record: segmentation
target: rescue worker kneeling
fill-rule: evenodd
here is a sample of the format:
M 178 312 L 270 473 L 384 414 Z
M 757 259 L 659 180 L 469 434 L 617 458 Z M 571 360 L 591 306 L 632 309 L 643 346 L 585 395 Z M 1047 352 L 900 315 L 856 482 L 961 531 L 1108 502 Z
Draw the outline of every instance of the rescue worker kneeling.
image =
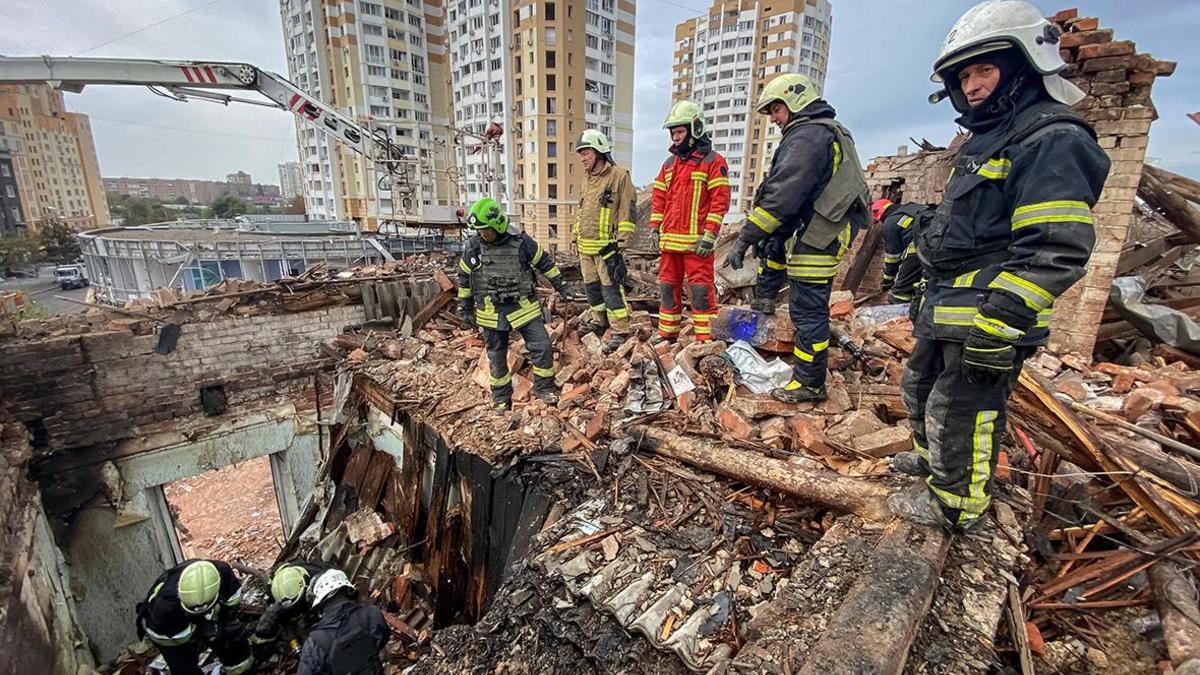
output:
M 922 277 L 922 270 L 913 237 L 916 228 L 914 224 L 921 215 L 930 209 L 924 205 L 911 202 L 896 205 L 888 199 L 879 199 L 871 204 L 872 216 L 882 227 L 884 250 L 881 290 L 888 291 L 892 303 L 910 303 L 917 291 Z
M 312 607 L 308 590 L 311 584 L 319 575 L 333 567 L 320 561 L 294 560 L 274 566 L 270 579 L 270 593 L 273 601 L 264 611 L 250 639 L 252 645 L 272 644 L 281 637 L 281 631 L 287 631 L 292 638 L 299 632 Z
M 297 675 L 383 675 L 384 671 L 380 654 L 386 645 L 391 632 L 379 609 L 371 604 L 360 605 L 356 600 L 358 591 L 341 570 L 329 569 L 312 581 L 309 592 L 311 605 L 319 615 L 302 648 Z
M 780 74 L 766 85 L 754 109 L 768 117 L 783 131 L 768 174 L 755 195 L 754 206 L 724 264 L 740 270 L 747 251 L 782 231 L 795 233 L 787 242 L 787 274 L 790 280 L 789 314 L 795 328 L 793 377 L 787 385 L 770 392 L 777 400 L 794 403 L 826 399 L 827 356 L 830 334 L 829 301 L 838 266 L 858 230 L 869 222 L 868 192 L 851 133 L 834 119 L 835 110 L 819 96 L 813 83 L 803 74 Z
M 500 205 L 492 198 L 483 198 L 472 205 L 467 216 L 467 224 L 475 233 L 465 244 L 458 271 L 458 318 L 465 327 L 482 326 L 490 365 L 489 380 L 493 401 L 498 410 L 510 409 L 513 391 L 508 362 L 510 332 L 519 331 L 524 338 L 534 376 L 534 394 L 551 405 L 557 403 L 558 396 L 553 359 L 553 349 L 537 297 L 534 270 L 541 273 L 561 295 L 566 295 L 566 288 L 560 272 L 550 255 L 526 234 L 512 228 Z
M 140 638 L 147 638 L 158 647 L 172 675 L 201 675 L 200 658 L 204 648 L 210 648 L 220 660 L 225 675 L 235 675 L 251 672 L 254 662 L 248 641 L 248 631 L 236 616 L 242 600 L 241 584 L 230 565 L 222 561 L 196 559 L 186 561 L 162 573 L 156 580 L 145 600 L 137 605 L 137 633 Z
M 973 133 L 958 153 L 944 199 L 933 214 L 917 219 L 916 248 L 928 276 L 913 325 L 917 342 L 902 376 L 902 394 L 914 436 L 915 452 L 895 456 L 894 469 L 928 477 L 916 490 L 894 494 L 887 502 L 897 515 L 916 522 L 963 532 L 982 520 L 990 504 L 993 472 L 1006 423 L 1006 402 L 1026 357 L 1047 340 L 1052 303 L 1083 276 L 1095 238 L 1092 209 L 1099 197 L 1111 164 L 1088 124 L 1071 108 L 1084 93 L 1058 74 L 1066 65 L 1059 54 L 1059 30 L 1036 8 L 1022 1 L 985 2 L 967 11 L 953 27 L 935 63 L 933 79 L 946 85 L 944 92 L 960 115 L 956 122 Z

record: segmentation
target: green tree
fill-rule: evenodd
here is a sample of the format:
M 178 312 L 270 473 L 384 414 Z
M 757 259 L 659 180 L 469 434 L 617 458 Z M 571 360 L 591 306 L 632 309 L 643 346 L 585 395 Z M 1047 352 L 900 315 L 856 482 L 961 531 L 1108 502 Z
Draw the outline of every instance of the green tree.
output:
M 184 196 L 180 196 L 175 199 L 173 203 L 180 205 L 190 205 L 191 202 Z
M 26 268 L 38 262 L 41 251 L 37 240 L 33 237 L 26 234 L 18 234 L 0 237 L 0 269 L 6 274 L 10 274 L 15 270 Z
M 225 219 L 229 219 L 237 216 L 246 214 L 249 210 L 247 204 L 235 196 L 229 195 L 225 195 L 214 200 L 209 206 L 208 212 L 211 217 Z
M 123 205 L 124 224 L 129 226 L 164 222 L 173 220 L 159 201 L 150 199 L 130 198 Z
M 42 253 L 43 260 L 60 264 L 72 263 L 81 257 L 81 251 L 77 236 L 70 228 L 63 223 L 56 220 L 45 225 L 38 231 L 38 240 Z

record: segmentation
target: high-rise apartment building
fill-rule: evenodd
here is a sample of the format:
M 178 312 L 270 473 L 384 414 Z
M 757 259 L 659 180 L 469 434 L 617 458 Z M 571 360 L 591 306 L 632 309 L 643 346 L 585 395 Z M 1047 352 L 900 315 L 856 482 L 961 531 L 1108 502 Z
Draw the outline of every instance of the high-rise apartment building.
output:
M 635 2 L 624 0 L 447 0 L 448 36 L 455 127 L 470 133 L 455 153 L 464 203 L 495 192 L 528 232 L 545 245 L 567 246 L 584 177 L 573 149 L 584 128 L 598 128 L 611 138 L 616 162 L 628 168 L 632 159 L 632 126 Z M 495 122 L 504 129 L 502 149 L 496 153 L 473 140 Z
M 600 128 L 614 141 L 616 162 L 628 167 L 632 159 L 632 128 L 635 1 L 627 0 L 347 0 L 337 3 L 310 0 L 281 0 L 291 79 L 302 88 L 357 118 L 393 131 L 396 142 L 421 163 L 410 172 L 408 182 L 420 205 L 462 205 L 494 193 L 531 234 L 546 243 L 567 244 L 583 177 L 572 147 L 586 127 Z M 383 214 L 395 197 L 376 188 L 370 166 L 309 128 L 299 127 L 301 169 L 309 213 L 331 218 L 362 218 L 370 229 L 372 214 Z M 482 140 L 490 131 L 499 129 L 498 143 Z
M 238 171 L 233 173 L 227 174 L 226 178 L 226 182 L 234 186 L 248 187 L 253 185 L 252 175 L 242 171 Z
M 56 219 L 76 230 L 91 229 L 108 225 L 111 221 L 107 200 L 105 196 L 88 116 L 66 110 L 62 92 L 46 86 L 0 85 L 0 120 L 7 132 L 21 140 L 21 151 L 13 155 L 25 223 L 31 230 Z
M 278 170 L 280 182 L 280 192 L 283 199 L 288 200 L 303 196 L 304 192 L 303 185 L 303 179 L 299 162 L 285 162 L 278 165 Z
M 25 220 L 20 198 L 20 186 L 18 182 L 14 155 L 21 153 L 21 140 L 18 136 L 6 133 L 5 123 L 0 122 L 0 236 L 19 233 L 25 230 Z
M 447 150 L 446 129 L 449 119 L 442 0 L 280 0 L 290 79 L 306 92 L 322 100 L 394 142 L 413 161 L 408 170 L 394 180 L 382 180 L 369 160 L 331 139 L 307 123 L 297 121 L 297 138 L 307 213 L 318 218 L 359 220 L 367 230 L 377 229 L 381 222 L 401 220 L 405 213 L 419 216 L 424 208 L 444 202 L 449 191 L 451 153 Z
M 727 156 L 731 182 L 731 212 L 746 212 L 757 184 L 766 175 L 781 132 L 751 108 L 767 82 L 779 73 L 798 72 L 807 75 L 821 91 L 826 77 L 833 10 L 829 0 L 716 0 L 706 15 L 690 19 L 676 26 L 672 89 L 673 100 L 690 99 L 702 104 L 715 149 Z

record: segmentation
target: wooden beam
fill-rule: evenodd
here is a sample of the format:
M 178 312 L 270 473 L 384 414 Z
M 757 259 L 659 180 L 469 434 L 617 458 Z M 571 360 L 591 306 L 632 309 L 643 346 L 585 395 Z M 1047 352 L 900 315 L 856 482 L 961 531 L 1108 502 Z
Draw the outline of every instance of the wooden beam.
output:
M 882 225 L 878 223 L 872 223 L 864 235 L 852 264 L 843 280 L 841 289 L 857 292 L 870 267 L 873 260 L 876 256 L 882 240 Z
M 1171 561 L 1161 561 L 1150 569 L 1149 575 L 1162 625 L 1164 639 L 1172 667 L 1178 672 L 1183 672 L 1184 663 L 1192 663 L 1186 672 L 1193 672 L 1200 663 L 1200 608 L 1197 604 L 1195 581 L 1191 572 L 1184 573 Z
M 1143 168 L 1144 172 L 1152 175 L 1154 179 L 1159 181 L 1175 193 L 1194 203 L 1200 204 L 1200 182 L 1170 171 L 1146 163 Z
M 885 521 L 893 518 L 885 503 L 889 491 L 885 486 L 860 478 L 848 478 L 830 471 L 811 470 L 777 459 L 770 458 L 756 452 L 736 449 L 720 442 L 696 437 L 687 437 L 656 427 L 635 426 L 633 435 L 644 433 L 655 453 L 687 463 L 702 469 L 751 484 L 779 491 L 810 502 L 830 507 L 843 512 L 854 513 L 868 520 Z
M 823 635 L 813 647 L 799 672 L 803 675 L 823 675 L 827 673 L 873 673 L 898 675 L 903 672 L 910 649 L 939 585 L 939 579 L 952 536 L 938 529 L 919 526 L 897 519 L 888 525 L 859 578 L 829 623 Z
M 1144 171 L 1138 189 L 1138 194 L 1153 208 L 1159 211 L 1177 228 L 1193 242 L 1200 243 L 1200 212 L 1191 206 L 1187 199 L 1171 189 L 1168 185 L 1157 178 L 1153 172 Z

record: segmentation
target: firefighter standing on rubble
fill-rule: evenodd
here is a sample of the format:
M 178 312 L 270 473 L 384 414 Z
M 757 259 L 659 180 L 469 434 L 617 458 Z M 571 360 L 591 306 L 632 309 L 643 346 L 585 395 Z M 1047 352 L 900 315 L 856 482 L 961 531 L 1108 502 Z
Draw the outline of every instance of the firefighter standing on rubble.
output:
M 500 204 L 489 197 L 475 202 L 468 211 L 466 225 L 476 233 L 466 243 L 459 263 L 458 282 L 458 317 L 463 326 L 483 328 L 490 369 L 489 381 L 493 402 L 498 410 L 510 409 L 513 389 L 508 361 L 510 333 L 517 330 L 523 336 L 533 370 L 535 395 L 550 404 L 557 403 L 558 393 L 553 362 L 553 349 L 536 293 L 535 270 L 543 275 L 561 295 L 566 295 L 565 283 L 550 254 L 528 235 L 512 228 Z
M 851 135 L 835 118 L 835 110 L 819 96 L 812 82 L 802 74 L 781 74 L 769 82 L 754 107 L 759 113 L 766 114 L 783 132 L 769 172 L 756 193 L 754 205 L 725 264 L 740 270 L 747 251 L 782 230 L 795 232 L 787 243 L 786 268 L 790 282 L 789 315 L 795 327 L 793 376 L 789 384 L 771 391 L 774 398 L 786 402 L 823 401 L 826 397 L 827 355 L 830 333 L 829 299 L 836 270 L 857 231 L 870 221 L 866 184 Z
M 321 561 L 294 560 L 274 566 L 270 577 L 270 593 L 273 601 L 264 611 L 250 639 L 252 645 L 272 644 L 280 638 L 281 629 L 288 627 L 299 628 L 296 624 L 300 623 L 312 608 L 311 599 L 307 592 L 313 580 L 333 566 Z
M 959 152 L 942 202 L 929 217 L 920 218 L 915 240 L 928 277 L 914 327 L 917 343 L 903 374 L 902 389 L 917 451 L 896 456 L 893 468 L 927 477 L 927 486 L 893 495 L 888 504 L 896 514 L 913 521 L 963 532 L 981 520 L 989 506 L 997 451 L 1005 430 L 1007 398 L 1025 359 L 1047 339 L 1052 302 L 1082 277 L 1095 239 L 1092 209 L 1099 197 L 1110 165 L 1091 128 L 1071 109 L 1085 94 L 1058 74 L 1066 66 L 1059 54 L 1060 31 L 1029 3 L 1007 0 L 981 3 L 966 12 L 954 26 L 935 61 L 933 78 L 946 86 L 931 102 L 948 96 L 961 116 L 956 121 L 973 133 Z
M 671 136 L 670 156 L 663 164 L 653 184 L 650 227 L 658 236 L 660 255 L 659 279 L 661 296 L 658 331 L 651 343 L 678 339 L 682 321 L 682 292 L 685 279 L 690 288 L 693 328 L 697 342 L 711 340 L 711 321 L 717 311 L 713 254 L 720 227 L 730 203 L 730 186 L 726 159 L 714 150 L 703 120 L 703 109 L 698 103 L 684 100 L 674 104 L 663 124 Z
M 356 600 L 358 592 L 342 570 L 329 569 L 312 580 L 308 593 L 312 606 L 318 617 L 302 648 L 297 675 L 384 675 L 381 654 L 390 636 L 390 630 L 380 610 L 372 604 L 359 604 Z
M 872 217 L 881 224 L 884 247 L 883 266 L 881 289 L 888 292 L 893 303 L 908 303 L 912 300 L 922 278 L 922 272 L 913 237 L 915 229 L 913 225 L 919 215 L 927 210 L 926 206 L 911 202 L 897 205 L 887 199 L 879 199 L 871 204 Z
M 210 648 L 220 660 L 226 675 L 236 675 L 252 672 L 254 661 L 248 641 L 249 632 L 237 618 L 242 598 L 241 583 L 230 565 L 222 561 L 196 559 L 186 561 L 162 573 L 155 581 L 145 600 L 136 606 L 136 624 L 139 638 L 148 638 L 159 650 L 173 675 L 201 675 L 200 658 L 205 648 Z
M 629 308 L 625 298 L 624 283 L 628 274 L 623 253 L 634 230 L 633 216 L 636 198 L 628 170 L 613 163 L 611 142 L 600 130 L 588 129 L 583 132 L 575 148 L 585 172 L 585 180 L 573 230 L 572 252 L 579 255 L 584 287 L 593 320 L 584 328 L 600 334 L 611 327 L 612 335 L 603 347 L 604 353 L 612 353 L 628 340 L 630 332 Z

